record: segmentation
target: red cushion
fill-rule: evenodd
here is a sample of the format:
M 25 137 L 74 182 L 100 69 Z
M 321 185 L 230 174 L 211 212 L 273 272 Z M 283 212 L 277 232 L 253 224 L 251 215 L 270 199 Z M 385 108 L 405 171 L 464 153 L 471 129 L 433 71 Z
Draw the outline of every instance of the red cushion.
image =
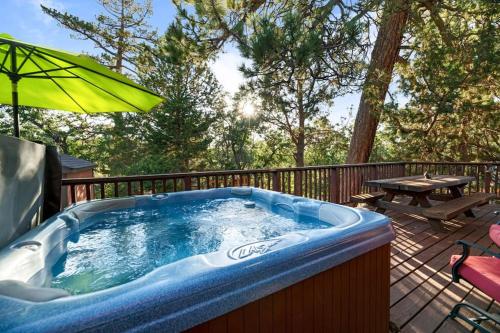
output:
M 500 260 L 494 257 L 482 256 L 469 256 L 460 266 L 458 271 L 459 275 L 476 287 L 478 288 L 498 302 L 500 302 Z M 462 256 L 454 254 L 451 258 L 450 263 L 452 265 Z
M 494 224 L 490 226 L 489 232 L 489 236 L 494 243 L 498 246 L 500 246 L 500 225 Z

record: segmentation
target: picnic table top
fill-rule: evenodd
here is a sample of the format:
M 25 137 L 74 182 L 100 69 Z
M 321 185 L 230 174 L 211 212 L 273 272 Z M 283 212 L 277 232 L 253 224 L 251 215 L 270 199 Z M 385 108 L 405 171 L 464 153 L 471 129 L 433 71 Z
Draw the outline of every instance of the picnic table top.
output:
M 474 177 L 466 176 L 440 175 L 432 176 L 432 179 L 427 179 L 423 176 L 414 176 L 385 179 L 370 180 L 363 183 L 367 186 L 379 187 L 383 189 L 391 189 L 415 192 L 423 192 L 435 190 L 435 189 L 465 185 L 475 179 Z

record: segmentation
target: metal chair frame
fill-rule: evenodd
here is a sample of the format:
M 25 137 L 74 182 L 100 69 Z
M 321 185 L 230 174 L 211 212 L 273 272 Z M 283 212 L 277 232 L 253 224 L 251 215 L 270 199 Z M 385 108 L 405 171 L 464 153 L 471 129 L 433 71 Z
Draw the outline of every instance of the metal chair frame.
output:
M 500 325 L 500 315 L 490 313 L 480 308 L 468 303 L 462 302 L 455 305 L 452 310 L 445 319 L 452 318 L 450 319 L 460 318 L 482 333 L 492 333 L 481 325 L 481 321 L 490 320 L 496 324 Z M 463 252 L 461 257 L 456 261 L 452 267 L 452 281 L 458 283 L 462 279 L 467 280 L 459 275 L 458 271 L 461 264 L 469 257 L 471 248 L 475 248 L 481 250 L 486 254 L 494 257 L 500 259 L 500 253 L 494 252 L 487 248 L 475 243 L 471 243 L 463 240 L 460 240 L 455 243 L 462 246 Z M 479 315 L 478 317 L 470 318 L 460 313 L 460 309 L 467 308 Z M 500 222 L 496 223 L 500 225 Z

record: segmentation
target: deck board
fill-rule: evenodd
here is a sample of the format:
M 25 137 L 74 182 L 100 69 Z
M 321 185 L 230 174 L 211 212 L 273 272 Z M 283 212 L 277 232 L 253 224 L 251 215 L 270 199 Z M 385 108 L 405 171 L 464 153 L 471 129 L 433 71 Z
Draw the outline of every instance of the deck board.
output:
M 462 215 L 451 221 L 445 223 L 446 232 L 436 232 L 431 229 L 425 219 L 408 214 L 385 212 L 392 218 L 397 236 L 392 244 L 391 255 L 391 320 L 404 332 L 472 332 L 471 327 L 463 322 L 445 319 L 453 305 L 464 300 L 482 308 L 499 313 L 499 306 L 492 299 L 466 282 L 457 283 L 451 283 L 451 270 L 448 264 L 451 255 L 461 253 L 461 248 L 454 244 L 456 240 L 463 239 L 481 244 L 487 247 L 495 247 L 488 236 L 488 227 L 500 220 L 500 216 L 493 215 L 494 210 L 500 210 L 500 204 L 492 204 L 474 210 L 477 217 L 473 218 Z M 500 331 L 500 327 L 490 326 L 491 331 Z M 474 250 L 473 255 L 482 254 Z
M 427 332 L 431 332 L 441 323 L 443 318 L 448 314 L 450 309 L 457 303 L 461 301 L 467 294 L 470 289 L 464 284 L 459 284 L 451 283 L 451 271 L 446 261 L 444 267 L 439 271 L 431 275 L 412 292 L 412 294 L 417 294 L 417 297 L 410 295 L 403 300 L 412 299 L 418 299 L 418 304 L 428 302 L 424 309 L 417 313 L 412 309 L 416 313 L 409 312 L 414 316 L 406 318 L 409 323 L 403 328 L 402 332 L 414 332 L 418 331 Z M 485 233 L 478 243 L 484 244 L 490 241 Z M 426 290 L 426 297 L 418 297 L 419 294 L 422 289 Z M 475 253 L 471 252 L 471 255 L 480 255 L 479 251 L 475 251 Z M 397 311 L 396 306 L 394 306 L 395 311 Z

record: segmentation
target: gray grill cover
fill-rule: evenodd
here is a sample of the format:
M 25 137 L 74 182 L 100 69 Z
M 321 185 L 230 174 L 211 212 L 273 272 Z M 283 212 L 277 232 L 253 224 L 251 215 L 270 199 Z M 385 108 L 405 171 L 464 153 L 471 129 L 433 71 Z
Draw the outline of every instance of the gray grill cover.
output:
M 0 249 L 41 222 L 41 216 L 43 201 L 43 193 L 45 166 L 45 146 L 28 141 L 6 136 L 0 136 Z

